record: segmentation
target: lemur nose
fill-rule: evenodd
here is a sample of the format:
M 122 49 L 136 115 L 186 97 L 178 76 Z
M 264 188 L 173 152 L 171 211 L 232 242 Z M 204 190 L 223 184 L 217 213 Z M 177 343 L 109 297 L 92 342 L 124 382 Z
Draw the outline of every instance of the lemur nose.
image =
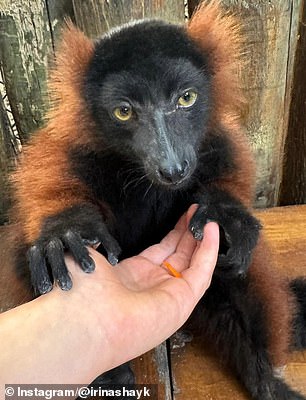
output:
M 189 163 L 186 159 L 181 163 L 172 164 L 166 163 L 159 170 L 159 172 L 160 176 L 164 182 L 174 184 L 180 183 L 186 176 L 188 174 L 189 168 Z

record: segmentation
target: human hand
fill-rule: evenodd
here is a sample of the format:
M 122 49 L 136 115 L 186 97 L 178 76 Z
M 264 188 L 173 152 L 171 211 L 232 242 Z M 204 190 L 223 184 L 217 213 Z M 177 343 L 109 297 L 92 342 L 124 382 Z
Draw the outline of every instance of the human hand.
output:
M 78 383 L 89 383 L 100 374 L 141 354 L 156 346 L 173 333 L 184 323 L 209 285 L 217 258 L 219 234 L 218 227 L 215 223 L 206 224 L 203 242 L 196 242 L 187 228 L 189 218 L 196 208 L 192 206 L 187 215 L 183 216 L 173 230 L 158 244 L 147 249 L 137 256 L 124 260 L 114 267 L 109 264 L 103 256 L 91 248 L 90 253 L 96 264 L 95 272 L 85 274 L 71 257 L 66 257 L 73 282 L 73 289 L 65 292 L 57 286 L 49 293 L 0 315 L 1 322 L 0 343 L 0 365 L 6 365 L 0 376 L 0 398 L 5 383 L 55 383 L 59 384 Z M 161 264 L 165 259 L 182 274 L 182 278 L 173 277 Z
M 94 273 L 85 275 L 70 257 L 67 260 L 73 281 L 73 289 L 68 292 L 63 292 L 58 288 L 47 295 L 65 296 L 70 299 L 71 304 L 81 306 L 91 317 L 90 319 L 96 333 L 95 338 L 97 358 L 104 364 L 97 366 L 97 374 L 121 364 L 145 352 L 159 344 L 177 330 L 186 320 L 201 297 L 209 286 L 218 255 L 219 233 L 217 224 L 213 223 L 206 224 L 203 242 L 199 242 L 194 239 L 188 229 L 188 221 L 196 208 L 192 206 L 187 214 L 183 215 L 176 226 L 160 243 L 150 247 L 138 255 L 124 260 L 114 267 L 109 264 L 103 256 L 91 248 L 89 253 L 96 263 L 96 269 Z M 161 264 L 165 259 L 182 274 L 182 278 L 173 277 Z M 105 343 L 111 351 L 106 351 Z

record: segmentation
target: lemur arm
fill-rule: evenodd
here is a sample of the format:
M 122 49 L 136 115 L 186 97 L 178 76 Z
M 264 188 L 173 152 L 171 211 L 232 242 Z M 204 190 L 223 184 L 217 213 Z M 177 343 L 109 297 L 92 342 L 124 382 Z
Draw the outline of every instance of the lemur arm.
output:
M 36 292 L 43 293 L 51 290 L 52 286 L 47 269 L 46 261 L 50 264 L 54 280 L 58 282 L 61 288 L 67 290 L 71 288 L 72 283 L 64 261 L 64 250 L 69 250 L 84 271 L 88 272 L 94 269 L 94 264 L 88 253 L 85 245 L 102 243 L 110 261 L 113 265 L 117 262 L 120 251 L 119 245 L 109 232 L 106 225 L 107 207 L 94 201 L 93 197 L 87 187 L 70 173 L 66 144 L 61 144 L 58 140 L 54 142 L 47 128 L 36 136 L 32 143 L 25 149 L 20 167 L 13 176 L 15 203 L 12 216 L 19 222 L 22 233 L 23 247 L 29 248 L 28 253 L 32 284 Z

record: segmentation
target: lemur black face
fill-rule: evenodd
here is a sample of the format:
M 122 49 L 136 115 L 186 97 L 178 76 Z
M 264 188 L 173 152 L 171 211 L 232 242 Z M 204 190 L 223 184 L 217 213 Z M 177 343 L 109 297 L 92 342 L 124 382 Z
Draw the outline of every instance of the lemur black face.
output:
M 210 75 L 204 58 L 182 28 L 157 21 L 146 21 L 122 28 L 103 38 L 97 43 L 94 56 L 89 68 L 85 84 L 85 97 L 98 128 L 98 134 L 102 135 L 105 143 L 111 145 L 112 149 L 136 160 L 145 170 L 147 175 L 153 182 L 175 188 L 185 185 L 196 168 L 199 145 L 205 134 L 205 128 L 209 116 L 210 96 Z

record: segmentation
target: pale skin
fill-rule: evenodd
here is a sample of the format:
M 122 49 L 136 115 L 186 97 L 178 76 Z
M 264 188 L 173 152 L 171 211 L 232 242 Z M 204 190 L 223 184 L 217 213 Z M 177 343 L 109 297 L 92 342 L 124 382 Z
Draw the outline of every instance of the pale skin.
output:
M 219 242 L 219 232 L 217 224 L 211 222 L 205 226 L 203 242 L 196 242 L 187 228 L 187 222 L 194 209 L 190 208 L 188 215 L 182 217 L 174 229 L 158 244 L 147 249 L 137 256 L 122 261 L 116 267 L 112 267 L 103 256 L 91 248 L 90 253 L 96 264 L 94 273 L 86 274 L 67 256 L 67 263 L 73 279 L 73 288 L 66 293 L 55 286 L 51 292 L 1 315 L 0 320 L 0 398 L 4 398 L 4 384 L 37 383 L 88 384 L 101 373 L 121 364 L 142 354 L 159 344 L 181 327 L 209 286 L 217 257 Z M 181 278 L 173 277 L 161 264 L 165 259 L 183 274 Z

